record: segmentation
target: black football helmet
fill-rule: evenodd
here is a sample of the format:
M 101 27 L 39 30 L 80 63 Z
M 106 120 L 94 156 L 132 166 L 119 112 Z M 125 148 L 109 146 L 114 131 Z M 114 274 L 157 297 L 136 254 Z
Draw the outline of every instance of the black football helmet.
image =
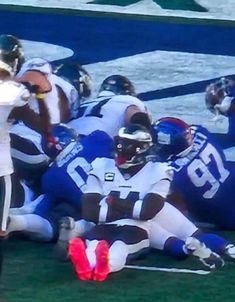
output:
M 119 131 L 118 135 L 114 139 L 114 148 L 116 167 L 123 169 L 127 169 L 131 167 L 143 164 L 153 159 L 153 153 L 151 152 L 151 148 L 153 145 L 152 141 L 152 137 L 149 131 L 144 127 L 140 125 L 136 124 L 132 124 L 127 127 L 122 127 Z
M 191 129 L 189 125 L 183 121 L 177 118 L 171 117 L 164 117 L 155 122 L 152 126 L 152 131 L 153 141 L 156 145 L 156 152 L 159 157 L 163 160 L 168 160 L 173 156 L 177 156 L 182 157 L 188 154 L 192 148 L 193 144 L 193 135 Z
M 24 58 L 24 54 L 22 45 L 18 38 L 12 35 L 2 34 L 4 35 L 0 35 L 0 68 L 6 70 L 10 75 L 14 75 L 18 72 L 25 60 Z
M 121 75 L 111 75 L 105 79 L 101 85 L 99 92 L 104 91 L 110 91 L 114 93 L 116 95 L 136 95 L 134 86 L 130 80 L 126 77 Z
M 69 63 L 59 65 L 54 68 L 54 73 L 59 76 L 70 82 L 77 90 L 80 97 L 81 98 L 87 98 L 91 96 L 92 82 L 91 77 L 87 71 L 83 66 L 78 63 L 69 62 Z

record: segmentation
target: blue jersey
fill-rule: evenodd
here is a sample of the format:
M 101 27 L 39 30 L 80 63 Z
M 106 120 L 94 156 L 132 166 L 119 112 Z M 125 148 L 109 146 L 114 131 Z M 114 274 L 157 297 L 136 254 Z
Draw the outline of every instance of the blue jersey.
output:
M 112 157 L 113 141 L 105 132 L 97 130 L 82 139 L 77 143 L 73 147 L 69 152 L 65 149 L 66 153 L 62 152 L 43 176 L 42 181 L 42 189 L 45 196 L 44 200 L 37 206 L 34 213 L 39 215 L 45 217 L 50 210 L 57 204 L 64 201 L 71 204 L 74 207 L 80 210 L 81 197 L 83 193 L 88 174 L 91 168 L 90 164 L 96 157 Z
M 204 128 L 199 126 L 192 126 L 192 130 L 194 133 L 194 143 L 193 148 L 187 156 L 183 158 L 177 158 L 170 163 L 175 172 L 172 184 L 172 189 L 180 190 L 186 203 L 190 213 L 195 219 L 199 219 L 203 221 L 212 222 L 217 224 L 224 228 L 231 229 L 235 229 L 235 199 L 234 195 L 235 173 L 235 168 L 234 164 L 226 161 L 222 150 L 215 143 L 211 137 L 209 132 Z

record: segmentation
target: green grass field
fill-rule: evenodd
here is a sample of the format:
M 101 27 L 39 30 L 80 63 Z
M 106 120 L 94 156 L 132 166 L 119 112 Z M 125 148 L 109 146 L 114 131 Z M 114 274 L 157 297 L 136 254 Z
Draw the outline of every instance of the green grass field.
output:
M 2 280 L 2 288 L 0 298 L 0 302 L 52 302 L 59 301 L 66 302 L 79 301 L 88 302 L 92 301 L 101 302 L 133 302 L 137 301 L 146 302 L 152 301 L 165 302 L 196 302 L 200 301 L 207 302 L 232 302 L 235 298 L 235 263 L 231 262 L 227 262 L 224 268 L 218 271 L 214 271 L 208 275 L 197 275 L 181 273 L 154 272 L 146 271 L 138 271 L 127 269 L 117 273 L 111 274 L 105 282 L 100 283 L 91 281 L 87 282 L 77 280 L 74 273 L 72 266 L 69 262 L 65 263 L 58 263 L 54 256 L 53 244 L 34 243 L 17 239 L 10 241 L 7 247 Z M 134 263 L 140 265 L 148 265 L 162 267 L 173 267 L 194 269 L 199 268 L 195 260 L 189 259 L 182 261 L 176 261 L 155 253 L 151 253 L 147 258 Z M 235 240 L 235 233 L 225 233 L 226 237 Z

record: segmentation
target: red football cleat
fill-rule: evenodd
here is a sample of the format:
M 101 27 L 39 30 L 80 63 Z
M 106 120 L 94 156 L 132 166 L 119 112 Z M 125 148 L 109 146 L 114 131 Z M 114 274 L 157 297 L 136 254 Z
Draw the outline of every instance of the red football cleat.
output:
M 104 281 L 107 277 L 110 271 L 109 266 L 109 258 L 108 260 L 109 252 L 109 245 L 105 240 L 101 240 L 97 245 L 95 252 L 96 256 L 96 265 L 93 274 L 93 280 L 98 281 Z
M 91 280 L 92 276 L 92 269 L 91 269 L 89 261 L 86 254 L 86 247 L 84 241 L 80 238 L 75 238 L 69 241 L 69 255 L 71 260 L 73 264 L 77 275 L 79 279 L 84 280 Z

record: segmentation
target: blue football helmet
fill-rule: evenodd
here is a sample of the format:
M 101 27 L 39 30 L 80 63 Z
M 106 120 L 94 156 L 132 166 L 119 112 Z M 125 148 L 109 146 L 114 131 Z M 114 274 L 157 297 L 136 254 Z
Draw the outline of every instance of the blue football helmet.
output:
M 75 130 L 71 128 L 66 125 L 61 123 L 53 127 L 51 135 L 48 139 L 43 139 L 42 142 L 42 146 L 43 150 L 51 159 L 55 159 L 60 153 L 63 150 L 69 145 L 74 142 L 75 143 L 78 139 L 78 135 Z
M 104 91 L 110 91 L 114 93 L 116 95 L 136 95 L 134 86 L 130 80 L 126 77 L 121 75 L 111 75 L 105 79 L 101 85 L 99 92 Z
M 132 124 L 127 127 L 122 127 L 119 131 L 118 135 L 114 139 L 114 146 L 115 160 L 117 167 L 123 169 L 127 169 L 131 167 L 143 164 L 152 159 L 151 147 L 153 146 L 152 137 L 149 131 L 144 127 L 140 125 L 136 124 Z
M 190 126 L 186 123 L 178 118 L 170 117 L 164 117 L 155 122 L 152 126 L 152 131 L 153 141 L 156 145 L 156 152 L 159 157 L 163 160 L 167 160 L 174 156 L 182 157 L 188 154 L 188 152 L 192 149 L 193 143 L 193 137 Z

